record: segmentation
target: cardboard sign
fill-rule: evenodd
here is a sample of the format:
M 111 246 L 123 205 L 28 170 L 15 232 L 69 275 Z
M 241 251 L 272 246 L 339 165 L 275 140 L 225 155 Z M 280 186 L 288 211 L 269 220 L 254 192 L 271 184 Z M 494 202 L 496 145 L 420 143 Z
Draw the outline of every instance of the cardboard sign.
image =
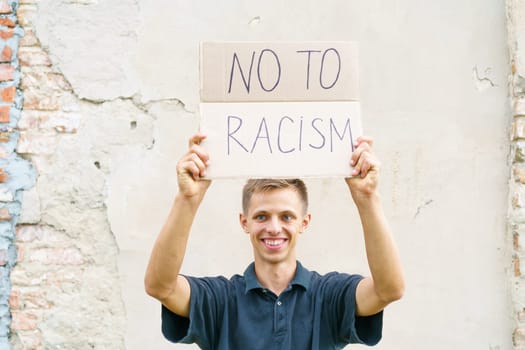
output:
M 207 178 L 229 178 L 240 177 L 265 178 L 350 176 L 351 168 L 349 164 L 354 140 L 362 134 L 362 130 L 358 102 L 283 102 L 279 103 L 202 103 L 201 108 L 201 131 L 208 136 L 203 144 L 211 157 L 207 172 Z
M 275 43 L 253 42 L 229 42 L 225 43 L 201 43 L 201 102 L 294 101 L 358 101 L 358 75 L 357 44 L 353 42 L 280 42 Z
M 268 178 L 350 176 L 352 170 L 349 164 L 354 141 L 362 132 L 358 95 L 357 62 L 357 47 L 355 43 L 341 42 L 315 43 L 307 42 L 281 43 L 202 43 L 201 48 L 201 131 L 208 135 L 203 144 L 210 156 L 207 178 L 233 178 L 237 177 Z

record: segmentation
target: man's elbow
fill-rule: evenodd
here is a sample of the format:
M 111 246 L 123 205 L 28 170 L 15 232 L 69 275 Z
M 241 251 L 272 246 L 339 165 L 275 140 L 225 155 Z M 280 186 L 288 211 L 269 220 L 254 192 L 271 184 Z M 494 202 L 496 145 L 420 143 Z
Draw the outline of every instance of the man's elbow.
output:
M 148 276 L 145 276 L 144 281 L 144 287 L 146 294 L 147 294 L 155 299 L 158 294 L 158 290 L 155 286 L 155 285 Z
M 146 274 L 144 281 L 144 287 L 146 294 L 162 302 L 166 297 L 169 293 L 170 292 L 165 290 L 167 289 L 161 287 L 158 283 L 147 275 Z
M 402 298 L 404 294 L 404 288 L 400 289 L 398 289 L 394 291 L 391 292 L 388 297 L 389 297 L 390 301 L 388 302 L 394 302 L 399 300 L 402 299 Z
M 405 291 L 405 287 L 404 282 L 401 282 L 395 285 L 394 285 L 378 294 L 381 300 L 386 304 L 387 304 L 400 300 L 403 296 Z

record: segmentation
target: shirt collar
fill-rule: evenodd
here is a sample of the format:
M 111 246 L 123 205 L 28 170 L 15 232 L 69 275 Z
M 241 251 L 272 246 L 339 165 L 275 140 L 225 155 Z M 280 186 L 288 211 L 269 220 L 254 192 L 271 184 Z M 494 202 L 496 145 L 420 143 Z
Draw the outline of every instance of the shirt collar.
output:
M 301 263 L 297 261 L 296 271 L 294 277 L 290 283 L 292 286 L 297 285 L 301 286 L 307 290 L 309 286 L 312 272 L 303 267 Z M 245 269 L 244 276 L 246 285 L 245 290 L 246 293 L 251 290 L 256 289 L 264 289 L 257 279 L 255 272 L 255 266 L 253 262 Z

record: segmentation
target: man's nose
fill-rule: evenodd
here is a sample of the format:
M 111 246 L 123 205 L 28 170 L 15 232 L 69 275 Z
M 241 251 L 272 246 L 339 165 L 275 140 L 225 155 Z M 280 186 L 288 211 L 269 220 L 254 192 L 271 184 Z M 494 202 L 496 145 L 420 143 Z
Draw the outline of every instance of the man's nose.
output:
M 274 216 L 272 216 L 268 223 L 267 231 L 271 234 L 279 234 L 281 231 L 281 224 L 278 217 Z

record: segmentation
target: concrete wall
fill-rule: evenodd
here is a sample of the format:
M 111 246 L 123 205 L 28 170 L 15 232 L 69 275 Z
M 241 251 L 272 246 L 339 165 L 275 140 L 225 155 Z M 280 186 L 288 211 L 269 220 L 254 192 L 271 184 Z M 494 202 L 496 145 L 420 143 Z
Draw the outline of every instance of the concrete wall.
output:
M 160 335 L 159 305 L 144 294 L 142 283 L 147 257 L 176 191 L 175 162 L 185 150 L 188 136 L 198 128 L 198 45 L 201 40 L 353 40 L 360 41 L 362 110 L 365 131 L 376 138 L 376 150 L 383 163 L 381 190 L 386 211 L 398 242 L 407 276 L 408 288 L 404 300 L 389 307 L 385 315 L 384 339 L 377 349 L 511 349 L 514 324 L 509 276 L 514 272 L 510 250 L 511 238 L 506 229 L 510 111 L 507 84 L 509 73 L 504 1 L 345 1 L 227 1 L 122 0 L 114 1 L 86 0 L 21 0 L 17 17 L 26 34 L 20 45 L 23 103 L 17 152 L 32 163 L 38 174 L 36 185 L 25 193 L 17 235 L 18 262 L 11 274 L 11 309 L 13 314 L 11 345 L 21 349 L 163 349 L 186 348 L 169 344 Z M 334 270 L 368 273 L 357 214 L 341 179 L 309 179 L 313 223 L 300 242 L 298 255 L 307 267 L 323 272 Z M 241 273 L 251 257 L 250 242 L 237 225 L 242 181 L 224 180 L 214 182 L 196 220 L 183 272 L 200 275 Z

